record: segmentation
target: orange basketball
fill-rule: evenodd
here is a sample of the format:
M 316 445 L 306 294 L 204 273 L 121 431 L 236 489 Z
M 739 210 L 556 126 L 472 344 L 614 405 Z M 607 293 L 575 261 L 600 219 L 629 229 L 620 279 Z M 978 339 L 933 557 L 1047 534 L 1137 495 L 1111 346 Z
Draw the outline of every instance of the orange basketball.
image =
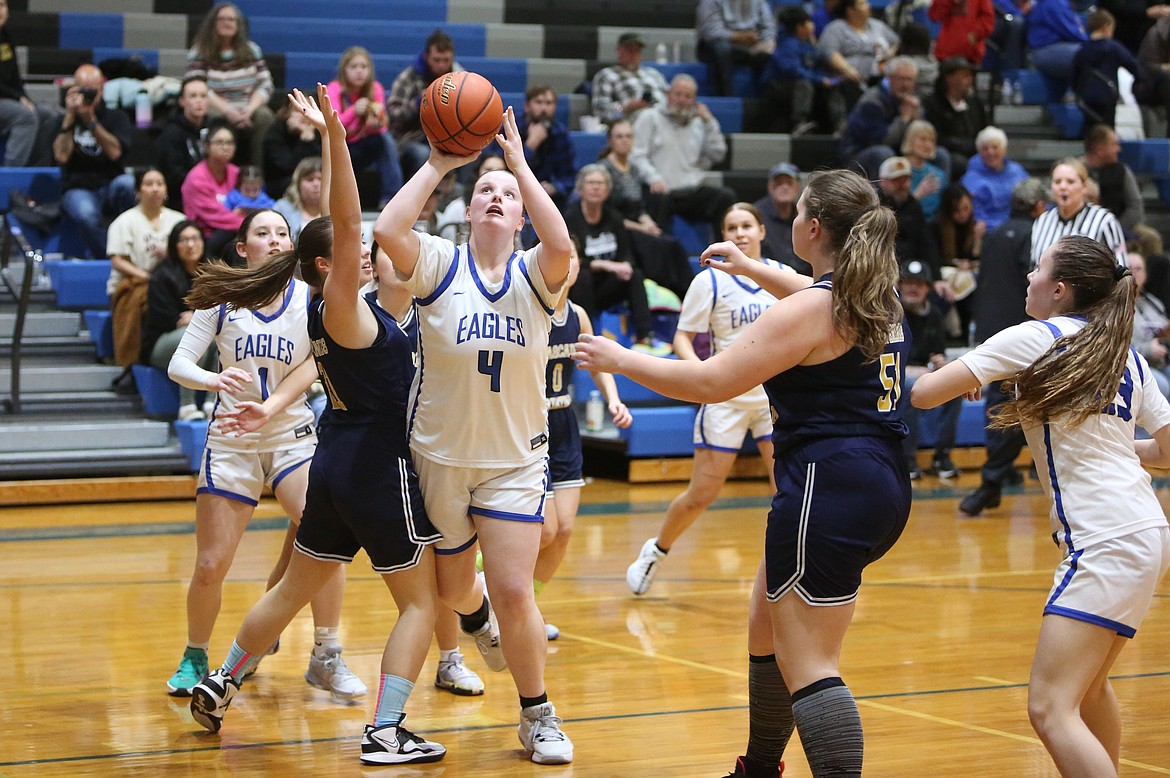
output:
M 465 156 L 481 150 L 492 141 L 500 130 L 503 117 L 502 101 L 498 92 L 486 78 L 468 70 L 446 74 L 436 79 L 423 93 L 420 104 L 420 119 L 422 128 L 431 146 L 449 154 Z

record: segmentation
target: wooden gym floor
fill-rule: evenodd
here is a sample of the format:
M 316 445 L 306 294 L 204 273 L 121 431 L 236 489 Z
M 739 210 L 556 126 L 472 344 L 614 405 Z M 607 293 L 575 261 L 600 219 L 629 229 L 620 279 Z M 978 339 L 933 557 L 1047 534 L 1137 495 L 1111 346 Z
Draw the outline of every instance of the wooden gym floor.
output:
M 0 654 L 8 663 L 2 677 L 0 776 L 151 776 L 370 775 L 357 761 L 357 739 L 372 710 L 372 695 L 354 706 L 340 706 L 302 680 L 313 631 L 306 612 L 285 631 L 279 654 L 267 658 L 232 706 L 220 736 L 206 734 L 190 719 L 186 700 L 167 697 L 164 686 L 183 650 L 185 592 L 193 560 L 192 501 L 0 508 Z M 377 769 L 386 776 L 671 776 L 723 776 L 743 749 L 747 731 L 745 621 L 749 585 L 759 557 L 768 492 L 765 481 L 735 482 L 672 552 L 650 595 L 635 599 L 624 584 L 624 571 L 681 484 L 637 486 L 599 480 L 586 488 L 575 539 L 560 574 L 539 599 L 545 616 L 561 628 L 561 638 L 549 645 L 548 687 L 576 747 L 576 761 L 567 767 L 540 767 L 523 760 L 515 734 L 517 698 L 508 675 L 488 672 L 477 655 L 468 659 L 488 686 L 485 697 L 458 698 L 433 688 L 434 651 L 408 706 L 409 726 L 447 745 L 448 757 L 435 765 Z M 917 486 L 911 523 L 896 549 L 868 571 L 841 670 L 858 699 L 866 731 L 866 776 L 1056 776 L 1056 771 L 1026 721 L 1026 681 L 1043 602 L 1059 555 L 1047 534 L 1047 504 L 1033 481 L 1005 496 L 1002 507 L 977 520 L 957 515 L 956 501 L 977 482 L 970 471 L 954 486 L 929 478 Z M 1124 720 L 1122 776 L 1170 775 L 1170 580 L 1164 582 L 1136 641 L 1123 652 L 1112 673 Z M 221 661 L 245 610 L 259 597 L 282 534 L 279 507 L 263 503 L 231 570 L 211 651 L 213 665 Z M 388 593 L 363 556 L 351 568 L 342 625 L 346 661 L 373 686 L 382 645 L 395 616 Z M 787 776 L 809 776 L 796 736 L 787 755 Z

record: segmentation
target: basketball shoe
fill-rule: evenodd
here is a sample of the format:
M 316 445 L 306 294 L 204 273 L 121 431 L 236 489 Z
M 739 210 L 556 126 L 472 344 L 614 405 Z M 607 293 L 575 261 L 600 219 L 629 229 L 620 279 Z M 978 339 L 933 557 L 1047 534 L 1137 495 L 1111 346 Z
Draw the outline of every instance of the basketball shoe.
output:
M 548 701 L 540 705 L 535 705 L 521 709 L 521 719 L 518 728 L 518 736 L 525 750 L 530 756 L 532 761 L 539 764 L 565 764 L 571 762 L 573 757 L 573 746 L 571 740 L 561 729 L 562 719 L 556 715 L 554 705 Z
M 367 694 L 367 688 L 363 683 L 347 666 L 341 656 L 342 648 L 327 648 L 320 657 L 316 651 L 311 652 L 309 664 L 304 677 L 309 684 L 319 689 L 330 691 L 335 699 L 339 701 L 349 700 Z
M 203 649 L 187 647 L 185 650 L 179 666 L 167 683 L 168 692 L 171 696 L 182 697 L 190 696 L 192 688 L 208 673 L 208 653 Z
M 221 729 L 222 719 L 235 695 L 240 690 L 240 685 L 232 676 L 221 669 L 217 669 L 205 678 L 192 689 L 192 697 L 190 708 L 193 717 L 203 727 L 214 733 Z
M 644 544 L 640 551 L 637 559 L 628 567 L 626 577 L 629 588 L 636 595 L 645 594 L 649 589 L 656 575 L 659 566 L 667 554 L 657 548 L 656 542 L 657 538 L 650 538 Z
M 435 686 L 461 696 L 478 696 L 484 693 L 484 683 L 476 673 L 466 666 L 463 655 L 458 652 L 453 652 L 448 661 L 440 661 L 436 673 Z
M 389 724 L 377 727 L 367 724 L 362 737 L 360 762 L 375 765 L 435 762 L 443 758 L 446 752 L 445 747 L 440 744 L 428 741 L 406 729 L 401 723 L 397 725 Z

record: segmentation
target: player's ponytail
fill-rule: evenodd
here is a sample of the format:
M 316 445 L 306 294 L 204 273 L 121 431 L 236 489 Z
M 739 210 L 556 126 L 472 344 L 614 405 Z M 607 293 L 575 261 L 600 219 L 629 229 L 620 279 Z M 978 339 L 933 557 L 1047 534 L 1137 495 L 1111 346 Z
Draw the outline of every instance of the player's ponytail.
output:
M 1058 338 L 1040 358 L 1004 383 L 1016 389 L 1005 393 L 1012 398 L 993 419 L 993 427 L 1002 428 L 1018 423 L 1039 424 L 1058 416 L 1066 417 L 1074 427 L 1105 410 L 1116 398 L 1125 366 L 1132 335 L 1137 290 L 1135 280 L 1126 268 L 1119 266 L 1113 253 L 1099 242 L 1083 236 L 1068 236 L 1061 239 L 1050 249 L 1051 265 L 1049 272 L 1051 280 L 1065 282 L 1072 289 L 1073 305 L 1068 314 L 1079 314 L 1088 321 L 1077 333 Z

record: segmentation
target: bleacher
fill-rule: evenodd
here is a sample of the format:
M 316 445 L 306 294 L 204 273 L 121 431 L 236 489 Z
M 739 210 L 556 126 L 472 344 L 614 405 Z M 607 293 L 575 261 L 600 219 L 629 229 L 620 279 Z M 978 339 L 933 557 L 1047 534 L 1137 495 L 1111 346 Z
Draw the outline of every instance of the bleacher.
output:
M 728 134 L 729 154 L 712 176 L 751 202 L 765 193 L 765 171 L 778 161 L 792 161 L 806 171 L 836 162 L 836 139 L 823 136 L 790 136 L 755 132 L 764 108 L 750 84 L 750 70 L 736 74 L 737 97 L 713 97 L 707 66 L 695 61 L 694 0 L 646 0 L 636 3 L 595 0 L 340 0 L 325 6 L 315 0 L 243 0 L 237 4 L 249 17 L 251 38 L 263 48 L 277 86 L 275 102 L 291 87 L 307 89 L 333 78 L 342 49 L 361 44 L 371 51 L 379 80 L 388 87 L 396 74 L 414 60 L 428 35 L 439 26 L 454 37 L 458 62 L 492 79 L 507 104 L 521 110 L 527 87 L 546 83 L 558 91 L 557 118 L 571 128 L 578 165 L 595 160 L 605 136 L 580 130 L 580 117 L 588 113 L 588 98 L 574 90 L 612 60 L 618 35 L 637 28 L 647 40 L 647 64 L 659 68 L 667 79 L 680 72 L 695 76 L 701 96 Z M 212 4 L 209 0 L 107 0 L 98 12 L 81 0 L 14 0 L 8 28 L 17 42 L 21 66 L 37 95 L 52 95 L 52 79 L 71 73 L 78 61 L 137 57 L 164 76 L 182 77 L 191 36 Z M 1075 106 L 1063 104 L 1037 71 L 1007 74 L 1021 89 L 1022 105 L 997 106 L 995 122 L 1009 132 L 1011 157 L 1036 174 L 1046 173 L 1052 159 L 1079 154 L 1081 119 Z M 625 382 L 622 393 L 635 407 L 635 425 L 619 437 L 628 457 L 689 456 L 694 408 L 649 395 Z M 59 309 L 83 311 L 99 358 L 108 355 L 108 313 L 104 311 L 104 276 L 98 262 L 48 264 Z M 1170 203 L 1170 140 L 1123 141 L 1122 156 L 1140 177 L 1155 226 L 1168 226 L 1163 203 Z M 172 386 L 164 374 L 145 368 L 138 381 L 146 416 L 173 419 Z M 37 199 L 50 201 L 58 195 L 56 169 L 30 170 L 15 175 Z M 46 252 L 72 255 L 78 246 L 72 227 L 65 221 L 55 234 L 37 238 Z M 960 444 L 982 445 L 982 413 L 976 404 L 964 408 Z M 710 238 L 705 226 L 676 224 L 678 235 L 694 253 Z M 682 61 L 659 64 L 648 61 L 659 43 L 680 54 Z M 0 169 L 0 210 L 6 210 L 12 172 Z M 142 142 L 130 161 L 143 161 L 151 137 L 140 130 Z M 198 431 L 182 428 L 186 446 L 201 445 Z M 584 373 L 576 389 L 578 399 L 587 396 L 591 383 Z M 932 442 L 930 428 L 923 430 L 923 446 Z

